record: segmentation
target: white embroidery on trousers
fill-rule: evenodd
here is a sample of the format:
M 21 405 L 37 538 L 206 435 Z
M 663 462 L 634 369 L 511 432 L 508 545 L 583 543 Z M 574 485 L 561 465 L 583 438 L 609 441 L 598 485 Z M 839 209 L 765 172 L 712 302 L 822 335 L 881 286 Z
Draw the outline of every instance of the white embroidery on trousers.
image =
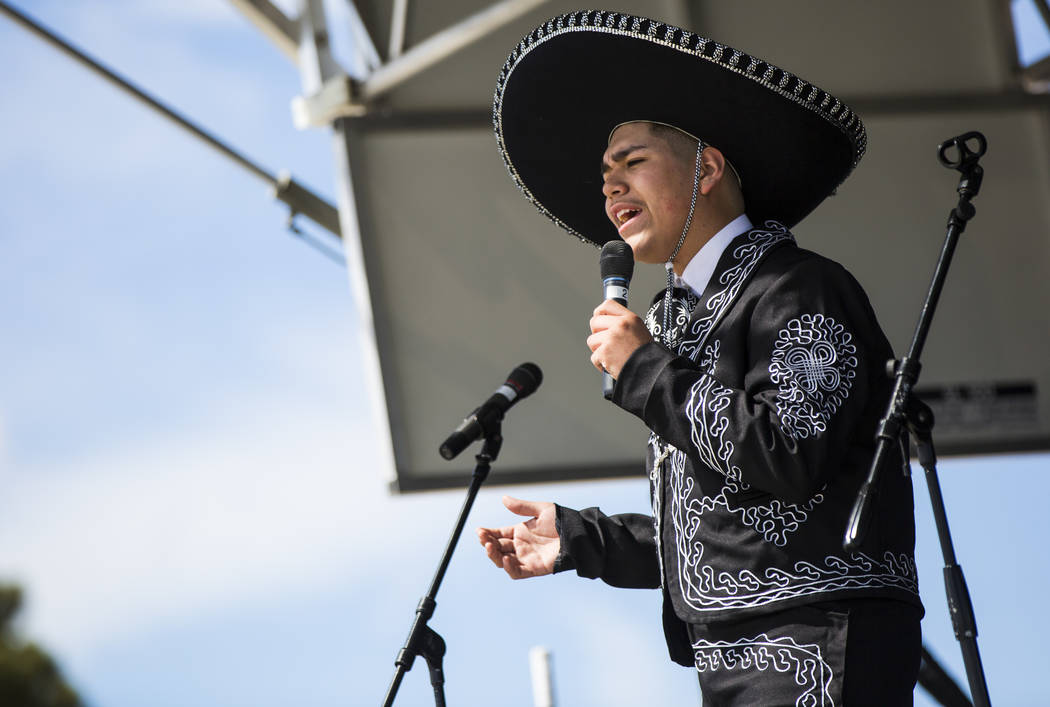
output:
M 796 707 L 834 707 L 834 702 L 830 693 L 833 671 L 821 654 L 820 646 L 815 644 L 800 644 L 789 636 L 772 639 L 763 633 L 749 639 L 742 639 L 734 642 L 698 640 L 692 644 L 696 669 L 701 673 L 723 670 L 756 670 L 760 672 L 772 669 L 780 673 L 794 673 L 794 680 L 801 692 L 795 702 Z

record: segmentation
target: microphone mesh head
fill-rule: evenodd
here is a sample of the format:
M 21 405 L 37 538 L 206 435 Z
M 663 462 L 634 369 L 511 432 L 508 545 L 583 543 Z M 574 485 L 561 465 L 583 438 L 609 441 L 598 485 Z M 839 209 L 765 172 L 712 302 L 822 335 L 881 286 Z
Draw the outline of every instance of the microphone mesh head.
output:
M 633 249 L 623 240 L 613 240 L 608 242 L 602 247 L 600 258 L 600 273 L 603 281 L 611 277 L 619 277 L 629 282 L 633 276 L 634 262 Z
M 543 378 L 541 370 L 535 363 L 527 362 L 520 365 L 512 371 L 508 379 L 508 383 L 513 383 L 518 390 L 518 400 L 534 393 L 541 383 Z

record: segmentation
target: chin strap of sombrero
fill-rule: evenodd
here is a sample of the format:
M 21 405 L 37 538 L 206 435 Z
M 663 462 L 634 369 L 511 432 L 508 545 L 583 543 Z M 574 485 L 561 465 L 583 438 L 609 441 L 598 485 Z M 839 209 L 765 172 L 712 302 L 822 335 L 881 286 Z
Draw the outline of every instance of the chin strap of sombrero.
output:
M 683 245 L 691 225 L 695 209 L 701 172 L 701 155 L 706 146 L 701 140 L 697 140 L 697 150 L 695 162 L 694 177 L 690 207 L 682 232 L 676 246 L 665 264 L 667 279 L 664 297 L 663 326 L 663 337 L 665 345 L 671 348 L 671 316 L 672 294 L 675 277 L 673 263 Z

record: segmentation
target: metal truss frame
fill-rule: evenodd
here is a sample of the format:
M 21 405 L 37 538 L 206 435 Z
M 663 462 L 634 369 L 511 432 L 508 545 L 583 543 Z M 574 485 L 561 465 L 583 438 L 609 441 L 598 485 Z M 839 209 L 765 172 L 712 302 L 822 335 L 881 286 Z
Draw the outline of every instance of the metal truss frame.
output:
M 256 177 L 270 185 L 274 197 L 287 205 L 290 209 L 289 224 L 293 231 L 302 235 L 293 225 L 296 214 L 303 214 L 336 236 L 341 236 L 338 216 L 336 208 L 283 171 L 275 175 L 202 126 L 75 46 L 65 39 L 5 2 L 0 0 L 0 12 L 28 31 L 79 63 L 233 161 Z M 259 0 L 271 9 L 256 8 L 257 15 L 266 16 L 279 11 L 272 8 L 266 0 Z M 277 17 L 271 17 L 275 25 L 280 24 L 280 33 L 292 27 L 292 22 L 282 23 Z M 323 244 L 302 236 L 310 245 L 330 255 Z M 282 39 L 275 39 L 278 45 L 288 37 L 282 34 Z M 238 2 L 249 0 L 232 0 Z

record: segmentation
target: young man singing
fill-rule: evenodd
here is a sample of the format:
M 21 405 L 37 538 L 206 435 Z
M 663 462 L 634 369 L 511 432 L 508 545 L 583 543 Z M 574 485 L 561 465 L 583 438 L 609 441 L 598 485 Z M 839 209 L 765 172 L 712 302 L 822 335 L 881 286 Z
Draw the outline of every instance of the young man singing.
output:
M 661 588 L 664 596 L 664 629 L 672 660 L 697 669 L 706 705 L 909 705 L 919 665 L 921 606 L 913 557 L 914 533 L 911 488 L 900 449 L 881 479 L 874 519 L 861 547 L 849 553 L 840 546 L 849 512 L 872 456 L 874 431 L 891 389 L 883 367 L 893 354 L 861 287 L 842 266 L 797 246 L 790 230 L 847 178 L 865 150 L 866 135 L 860 119 L 831 95 L 772 64 L 679 28 L 622 13 L 591 11 L 555 17 L 522 40 L 501 72 L 493 111 L 499 146 L 513 178 L 529 200 L 564 230 L 596 245 L 621 237 L 639 261 L 666 265 L 668 283 L 643 320 L 611 299 L 595 309 L 587 342 L 593 365 L 616 378 L 612 402 L 642 420 L 650 431 L 647 460 L 653 515 L 616 515 L 506 498 L 507 508 L 531 519 L 513 526 L 477 531 L 490 559 L 515 579 L 572 569 L 615 586 Z

